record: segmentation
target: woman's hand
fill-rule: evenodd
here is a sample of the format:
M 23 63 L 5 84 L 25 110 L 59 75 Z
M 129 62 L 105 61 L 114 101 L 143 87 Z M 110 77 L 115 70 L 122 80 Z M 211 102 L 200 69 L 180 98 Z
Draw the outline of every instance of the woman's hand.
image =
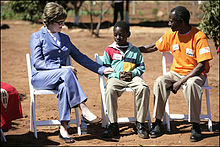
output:
M 72 70 L 75 74 L 76 76 L 77 72 L 77 71 L 75 67 L 71 66 L 61 66 L 61 68 L 71 68 Z
M 105 67 L 104 74 L 109 74 L 115 71 L 114 70 L 114 69 L 110 67 L 106 68 Z

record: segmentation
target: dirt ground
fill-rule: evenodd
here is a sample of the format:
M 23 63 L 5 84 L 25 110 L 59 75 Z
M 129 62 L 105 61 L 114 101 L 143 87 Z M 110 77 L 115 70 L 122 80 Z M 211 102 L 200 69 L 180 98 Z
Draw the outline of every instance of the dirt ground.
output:
M 1 80 L 14 86 L 20 94 L 22 100 L 21 102 L 23 114 L 23 118 L 14 120 L 11 129 L 4 133 L 8 142 L 0 144 L 5 145 L 32 146 L 38 145 L 39 146 L 52 145 L 65 146 L 69 145 L 74 146 L 138 146 L 173 146 L 219 146 L 219 55 L 217 55 L 212 40 L 209 40 L 209 44 L 211 48 L 213 59 L 210 63 L 211 67 L 210 71 L 208 75 L 209 80 L 209 84 L 212 88 L 210 91 L 210 100 L 213 128 L 213 132 L 209 132 L 207 128 L 207 121 L 202 119 L 201 124 L 202 132 L 204 139 L 199 142 L 192 143 L 189 140 L 191 125 L 186 121 L 171 121 L 171 132 L 167 132 L 161 137 L 153 139 L 141 139 L 133 132 L 133 124 L 120 124 L 120 137 L 113 139 L 106 139 L 102 138 L 102 134 L 105 129 L 99 125 L 97 126 L 88 125 L 88 134 L 78 136 L 76 130 L 76 125 L 71 125 L 71 135 L 75 138 L 76 142 L 72 144 L 65 144 L 58 136 L 58 127 L 38 127 L 38 139 L 34 139 L 32 132 L 29 132 L 30 118 L 30 110 L 29 106 L 30 100 L 25 53 L 30 53 L 30 35 L 40 29 L 42 25 L 40 24 L 30 24 L 29 22 L 19 21 L 7 21 L 2 21 L 2 24 L 7 24 L 11 27 L 9 29 L 1 30 Z M 85 29 L 63 29 L 63 32 L 69 35 L 73 43 L 84 53 L 94 60 L 94 54 L 97 53 L 102 55 L 106 46 L 113 42 L 112 35 L 112 27 L 100 31 L 100 38 L 91 37 L 90 33 Z M 88 97 L 87 105 L 96 115 L 101 116 L 101 99 L 98 77 L 98 75 L 84 68 L 73 61 L 73 65 L 78 69 L 78 77 L 82 87 Z M 151 92 L 149 109 L 152 118 L 153 106 L 153 84 L 155 79 L 162 74 L 161 61 L 161 56 L 160 52 L 156 52 L 149 54 L 143 54 L 147 71 L 143 75 L 144 80 L 149 85 Z M 132 26 L 131 29 L 132 34 L 129 41 L 137 46 L 151 43 L 157 40 L 164 33 L 170 28 L 166 27 L 162 28 L 144 27 Z M 37 120 L 54 119 L 58 119 L 58 114 L 57 99 L 55 95 L 49 95 L 45 96 L 37 96 L 36 101 L 36 106 Z M 133 95 L 130 93 L 124 93 L 118 100 L 119 109 L 117 115 L 122 116 L 133 115 Z M 179 92 L 175 95 L 171 93 L 170 100 L 170 112 L 180 113 L 182 112 L 187 113 L 187 106 L 184 98 L 182 92 Z M 206 113 L 206 107 L 205 98 L 203 95 L 202 113 Z M 71 116 L 74 118 L 74 112 Z

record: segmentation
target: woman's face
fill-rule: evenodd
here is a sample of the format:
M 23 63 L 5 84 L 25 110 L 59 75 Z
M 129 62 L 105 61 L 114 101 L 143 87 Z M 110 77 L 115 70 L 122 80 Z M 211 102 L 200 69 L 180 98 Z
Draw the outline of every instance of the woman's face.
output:
M 52 33 L 56 33 L 61 31 L 63 26 L 64 26 L 64 23 L 65 19 L 60 19 L 62 20 L 58 20 L 49 24 L 48 27 L 48 28 L 51 32 Z

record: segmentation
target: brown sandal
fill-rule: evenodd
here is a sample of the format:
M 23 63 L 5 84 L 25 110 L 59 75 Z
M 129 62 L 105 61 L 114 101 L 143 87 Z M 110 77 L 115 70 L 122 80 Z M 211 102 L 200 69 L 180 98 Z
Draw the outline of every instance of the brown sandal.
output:
M 99 118 L 97 115 L 97 118 L 93 120 L 90 121 L 86 119 L 83 115 L 81 115 L 81 119 L 82 119 L 86 122 L 84 123 L 96 124 L 96 125 L 102 121 L 102 118 Z

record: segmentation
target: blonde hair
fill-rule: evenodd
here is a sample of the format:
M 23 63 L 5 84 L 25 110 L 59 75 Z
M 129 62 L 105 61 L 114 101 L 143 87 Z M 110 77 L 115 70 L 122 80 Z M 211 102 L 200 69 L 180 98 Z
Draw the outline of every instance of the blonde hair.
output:
M 47 3 L 44 9 L 44 11 L 42 16 L 44 25 L 47 26 L 51 23 L 61 19 L 66 19 L 67 15 L 66 10 L 63 8 L 64 7 L 54 2 L 50 2 L 48 3 Z

